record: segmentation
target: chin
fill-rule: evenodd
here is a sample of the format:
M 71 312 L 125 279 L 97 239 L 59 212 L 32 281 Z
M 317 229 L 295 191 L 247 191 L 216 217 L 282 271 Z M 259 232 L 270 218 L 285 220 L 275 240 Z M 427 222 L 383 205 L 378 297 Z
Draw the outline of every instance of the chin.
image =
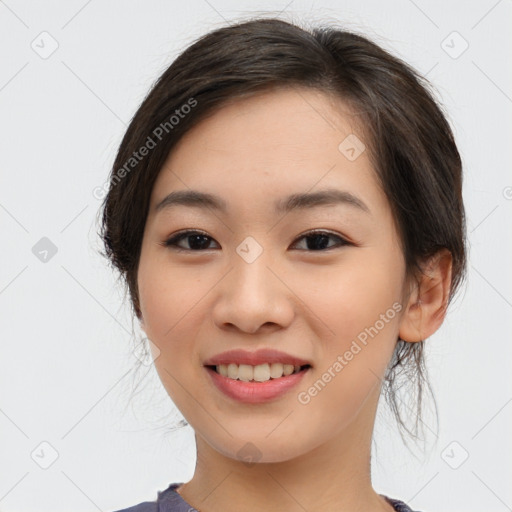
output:
M 255 464 L 268 463 L 276 463 L 289 461 L 307 452 L 312 448 L 307 445 L 299 439 L 295 439 L 292 445 L 289 442 L 289 436 L 287 439 L 277 436 L 273 439 L 271 439 L 262 435 L 261 438 L 254 438 L 250 440 L 243 436 L 232 439 L 231 437 L 228 445 L 211 444 L 213 448 L 220 453 L 229 458 L 243 462 L 248 466 Z

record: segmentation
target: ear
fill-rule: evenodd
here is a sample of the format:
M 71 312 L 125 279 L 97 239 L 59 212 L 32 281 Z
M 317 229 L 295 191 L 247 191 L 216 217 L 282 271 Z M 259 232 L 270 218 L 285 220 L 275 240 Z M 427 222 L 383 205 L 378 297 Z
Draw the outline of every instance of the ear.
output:
M 452 266 L 452 257 L 450 251 L 443 248 L 421 265 L 422 271 L 416 278 L 413 289 L 410 294 L 407 306 L 400 325 L 399 333 L 400 339 L 409 342 L 416 342 L 424 340 L 436 332 L 445 318 L 451 284 Z

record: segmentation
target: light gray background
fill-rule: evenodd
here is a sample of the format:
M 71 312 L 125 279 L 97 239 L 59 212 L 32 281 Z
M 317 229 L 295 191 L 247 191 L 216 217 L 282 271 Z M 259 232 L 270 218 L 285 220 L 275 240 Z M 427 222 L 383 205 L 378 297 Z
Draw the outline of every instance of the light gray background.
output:
M 385 409 L 377 428 L 373 471 L 376 490 L 402 499 L 424 512 L 497 512 L 512 510 L 510 454 L 512 409 L 511 362 L 512 307 L 510 218 L 512 209 L 511 139 L 512 88 L 511 65 L 512 0 L 459 2 L 415 0 L 371 1 L 261 1 L 193 0 L 189 2 L 84 0 L 35 2 L 0 0 L 0 215 L 2 242 L 0 273 L 0 511 L 109 511 L 152 499 L 171 482 L 191 479 L 195 458 L 191 427 L 172 432 L 168 428 L 179 419 L 151 365 L 136 373 L 131 317 L 107 264 L 97 253 L 96 216 L 100 204 L 91 191 L 104 183 L 126 125 L 150 87 L 177 54 L 196 37 L 233 19 L 270 11 L 288 20 L 340 21 L 349 29 L 361 31 L 411 64 L 432 81 L 452 123 L 465 166 L 464 190 L 471 248 L 468 285 L 454 304 L 444 325 L 429 342 L 429 367 L 442 421 L 438 440 L 432 433 L 426 460 L 416 459 L 402 444 Z M 45 236 L 57 247 L 57 253 L 43 262 L 31 250 Z

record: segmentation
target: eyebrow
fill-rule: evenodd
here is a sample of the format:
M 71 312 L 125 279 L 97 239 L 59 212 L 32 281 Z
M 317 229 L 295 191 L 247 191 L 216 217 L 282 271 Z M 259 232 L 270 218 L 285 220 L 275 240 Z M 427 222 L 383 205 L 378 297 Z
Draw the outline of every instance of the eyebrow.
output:
M 370 213 L 368 206 L 358 197 L 349 192 L 336 189 L 327 189 L 316 192 L 310 193 L 296 193 L 275 202 L 275 212 L 280 214 L 322 206 L 333 206 L 342 204 L 354 207 L 366 213 Z M 227 212 L 227 203 L 221 198 L 212 194 L 188 189 L 190 190 L 180 190 L 171 192 L 158 203 L 154 209 L 156 213 L 179 205 L 184 206 L 205 209 L 213 209 L 225 213 Z

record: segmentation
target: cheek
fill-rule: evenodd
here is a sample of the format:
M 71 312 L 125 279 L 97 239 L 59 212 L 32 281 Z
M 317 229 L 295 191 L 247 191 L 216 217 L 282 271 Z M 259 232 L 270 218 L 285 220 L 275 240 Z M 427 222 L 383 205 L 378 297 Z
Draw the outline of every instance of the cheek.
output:
M 312 290 L 305 301 L 310 309 L 317 313 L 325 327 L 322 336 L 318 337 L 315 353 L 318 363 L 309 382 L 299 390 L 298 401 L 306 423 L 319 432 L 329 433 L 343 428 L 353 422 L 370 397 L 378 397 L 378 390 L 396 343 L 401 306 L 399 302 L 399 288 L 394 281 L 394 277 L 382 277 L 382 273 L 360 264 L 349 272 L 344 270 L 337 273 L 330 271 L 328 276 L 317 276 L 318 289 Z
M 318 338 L 324 345 L 322 349 L 324 353 L 342 349 L 353 340 L 360 338 L 369 330 L 376 336 L 372 326 L 376 327 L 382 337 L 389 337 L 394 329 L 398 330 L 398 310 L 402 309 L 399 303 L 401 299 L 402 268 L 392 257 L 384 261 L 374 256 L 373 251 L 362 250 L 350 255 L 337 266 L 327 266 L 296 274 L 294 288 L 303 291 L 300 295 L 305 304 L 304 313 L 310 315 L 316 325 L 321 326 L 322 332 L 318 332 Z
M 146 332 L 149 338 L 153 337 L 155 341 L 165 345 L 176 339 L 176 333 L 186 325 L 190 325 L 190 318 L 194 313 L 194 308 L 203 294 L 204 287 L 200 282 L 199 278 L 189 271 L 185 272 L 165 261 L 164 257 L 154 256 L 150 258 L 142 255 L 138 275 L 138 282 L 140 303 Z
M 369 394 L 383 377 L 396 344 L 399 329 L 402 269 L 399 254 L 384 261 L 372 252 L 359 251 L 356 258 L 348 258 L 336 270 L 331 267 L 303 277 L 303 289 L 310 291 L 303 298 L 309 309 L 318 315 L 321 321 L 315 324 L 323 326 L 323 332 L 318 334 L 318 342 L 315 353 L 319 362 L 315 374 L 315 389 L 304 389 L 304 403 L 310 398 L 316 408 L 328 408 L 335 402 L 349 419 L 360 408 Z M 312 287 L 306 288 L 307 282 L 316 284 Z
M 197 406 L 190 399 L 189 393 L 195 394 L 194 367 L 199 358 L 196 346 L 188 341 L 199 338 L 198 331 L 205 321 L 199 317 L 204 315 L 202 298 L 211 286 L 207 287 L 188 273 L 167 267 L 152 263 L 147 264 L 142 258 L 139 270 L 139 293 L 142 313 L 144 318 L 144 329 L 148 338 L 158 347 L 159 353 L 154 362 L 157 371 L 164 387 L 174 403 L 186 418 L 193 414 Z

